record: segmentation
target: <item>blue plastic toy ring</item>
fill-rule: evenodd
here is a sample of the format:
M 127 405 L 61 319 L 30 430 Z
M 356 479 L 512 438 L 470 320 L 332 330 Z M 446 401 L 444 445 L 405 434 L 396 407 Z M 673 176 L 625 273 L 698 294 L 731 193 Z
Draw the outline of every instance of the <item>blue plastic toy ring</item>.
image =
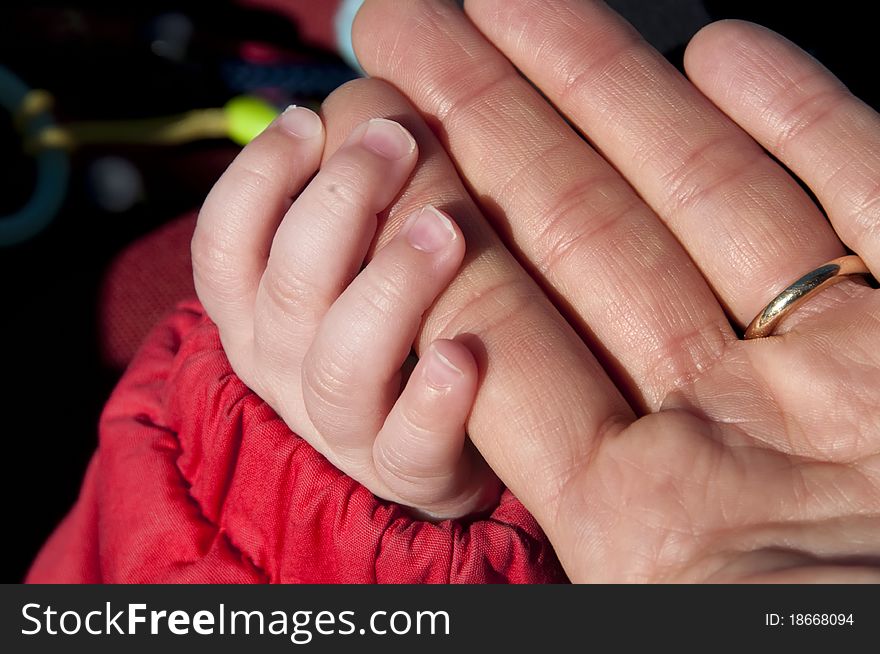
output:
M 11 214 L 0 217 L 0 247 L 15 245 L 26 241 L 41 232 L 54 218 L 62 206 L 67 189 L 70 171 L 69 155 L 61 149 L 45 149 L 36 154 L 37 172 L 37 181 L 31 197 L 22 208 Z M 17 114 L 30 90 L 21 80 L 4 67 L 0 66 L 0 105 L 13 116 Z M 29 121 L 26 127 L 25 137 L 32 137 L 53 123 L 52 117 L 47 109 L 35 114 Z

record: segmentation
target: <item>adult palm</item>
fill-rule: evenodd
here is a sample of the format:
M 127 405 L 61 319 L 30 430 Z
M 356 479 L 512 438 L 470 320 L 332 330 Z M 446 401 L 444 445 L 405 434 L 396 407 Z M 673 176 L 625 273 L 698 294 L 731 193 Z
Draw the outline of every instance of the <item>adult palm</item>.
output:
M 557 420 L 533 415 L 557 396 L 538 385 L 522 408 L 521 432 L 484 418 L 478 401 L 469 433 L 487 460 L 540 521 L 574 580 L 880 580 L 880 294 L 862 282 L 848 281 L 823 291 L 784 322 L 773 337 L 742 342 L 735 333 L 792 280 L 852 248 L 876 274 L 880 269 L 880 119 L 811 58 L 777 35 L 741 22 L 718 23 L 703 30 L 687 49 L 685 79 L 605 5 L 590 1 L 469 0 L 463 13 L 451 2 L 368 0 L 354 25 L 356 51 L 368 72 L 397 86 L 428 120 L 493 226 L 583 338 L 601 365 L 570 353 L 553 334 L 541 355 L 547 366 L 581 366 L 577 382 L 553 387 L 565 399 Z M 831 221 L 765 148 L 801 177 L 823 205 Z M 454 336 L 462 327 L 447 319 L 432 330 Z M 493 303 L 521 310 L 529 303 L 497 300 Z M 408 201 L 432 192 L 423 188 L 410 192 Z M 520 341 L 531 356 L 539 343 Z

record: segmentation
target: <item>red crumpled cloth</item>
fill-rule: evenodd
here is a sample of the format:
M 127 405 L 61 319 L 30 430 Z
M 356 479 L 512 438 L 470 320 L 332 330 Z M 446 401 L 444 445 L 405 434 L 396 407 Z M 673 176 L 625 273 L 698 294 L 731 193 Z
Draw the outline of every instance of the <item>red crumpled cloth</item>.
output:
M 221 347 L 217 330 L 197 302 L 186 302 L 153 330 L 110 398 L 100 421 L 99 447 L 90 464 L 78 502 L 41 551 L 28 576 L 28 582 L 84 583 L 129 582 L 271 582 L 294 583 L 357 582 L 414 583 L 560 582 L 566 579 L 550 546 L 532 517 L 508 491 L 488 518 L 434 524 L 413 519 L 401 507 L 380 500 L 336 468 L 291 431 L 277 415 L 234 374 Z

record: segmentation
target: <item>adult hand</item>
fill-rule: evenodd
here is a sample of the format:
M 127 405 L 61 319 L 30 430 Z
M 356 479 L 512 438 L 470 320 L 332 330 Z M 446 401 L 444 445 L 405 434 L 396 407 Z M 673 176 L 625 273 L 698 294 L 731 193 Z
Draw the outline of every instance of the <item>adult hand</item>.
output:
M 427 0 L 368 0 L 354 24 L 355 50 L 367 71 L 401 88 L 432 125 L 495 228 L 552 296 L 604 366 L 605 374 L 554 331 L 547 336 L 544 358 L 570 379 L 572 365 L 581 369 L 575 388 L 552 407 L 565 419 L 526 420 L 506 431 L 474 414 L 470 436 L 495 470 L 540 521 L 573 580 L 880 580 L 880 293 L 852 280 L 823 291 L 784 322 L 773 337 L 742 342 L 735 333 L 794 279 L 852 248 L 875 273 L 880 272 L 880 119 L 818 64 L 779 36 L 752 25 L 730 21 L 705 28 L 692 42 L 686 55 L 687 81 L 605 5 L 590 1 L 472 0 L 461 13 L 452 3 Z M 548 395 L 527 369 L 515 399 L 530 404 L 521 414 L 533 416 Z M 759 146 L 765 147 L 810 186 L 829 215 L 830 223 L 796 181 Z M 526 355 L 542 345 L 543 333 L 531 331 L 519 343 Z M 625 396 L 638 419 L 620 404 Z

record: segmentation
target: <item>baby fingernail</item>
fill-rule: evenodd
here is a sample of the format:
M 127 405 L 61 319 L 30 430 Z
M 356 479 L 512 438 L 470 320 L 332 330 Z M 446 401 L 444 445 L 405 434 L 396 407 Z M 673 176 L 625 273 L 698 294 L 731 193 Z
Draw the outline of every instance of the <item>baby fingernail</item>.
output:
M 432 347 L 425 369 L 425 375 L 428 382 L 433 386 L 439 388 L 448 388 L 455 384 L 463 375 L 462 371 L 455 366 L 434 347 Z
M 303 139 L 308 139 L 313 138 L 320 134 L 322 127 L 321 119 L 317 114 L 307 108 L 291 105 L 282 114 L 279 120 L 282 127 L 287 131 L 297 137 Z
M 412 153 L 416 147 L 416 143 L 412 136 L 400 125 L 396 122 L 384 119 L 372 119 L 368 124 L 361 138 L 362 145 L 382 157 L 391 160 L 398 160 Z
M 411 218 L 406 235 L 408 241 L 412 247 L 427 252 L 437 252 L 445 247 L 457 237 L 451 221 L 443 214 L 431 205 L 427 205 Z

